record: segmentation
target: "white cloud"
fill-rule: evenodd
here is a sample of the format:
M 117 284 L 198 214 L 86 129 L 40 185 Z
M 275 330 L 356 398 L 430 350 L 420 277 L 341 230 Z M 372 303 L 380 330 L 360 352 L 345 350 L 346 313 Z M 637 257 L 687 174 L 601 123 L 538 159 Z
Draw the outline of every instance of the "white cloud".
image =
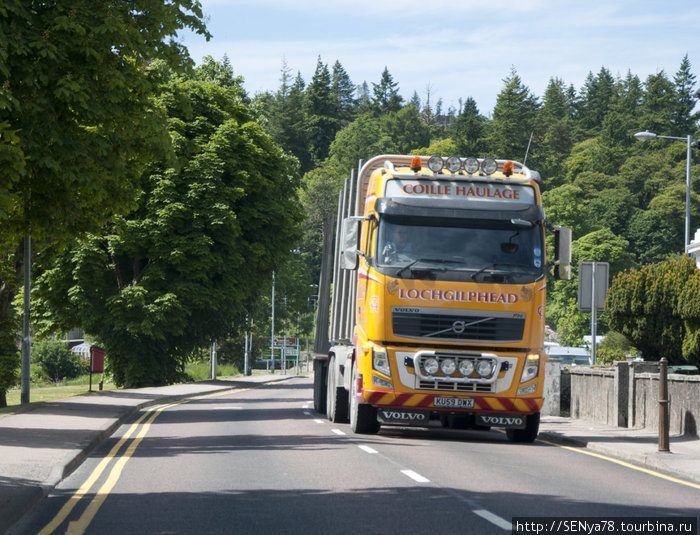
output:
M 651 0 L 590 1 L 583 3 L 564 0 L 492 1 L 469 1 L 434 0 L 428 5 L 417 0 L 366 0 L 344 1 L 298 0 L 292 3 L 275 0 L 204 0 L 204 12 L 211 15 L 210 27 L 215 39 L 208 43 L 186 35 L 184 41 L 196 61 L 206 54 L 219 58 L 227 54 L 237 74 L 244 76 L 249 93 L 277 89 L 283 57 L 294 74 L 299 70 L 307 83 L 311 80 L 318 55 L 329 65 L 339 59 L 355 84 L 378 81 L 386 65 L 407 100 L 416 91 L 423 99 L 426 86 L 432 86 L 433 101 L 442 96 L 445 106 L 457 103 L 458 98 L 474 97 L 483 113 L 489 114 L 512 66 L 535 95 L 542 96 L 550 77 L 557 77 L 579 90 L 589 72 L 597 73 L 602 66 L 623 78 L 629 70 L 643 80 L 662 69 L 672 77 L 685 53 L 692 62 L 700 62 L 700 11 L 684 3 L 672 1 L 659 6 Z

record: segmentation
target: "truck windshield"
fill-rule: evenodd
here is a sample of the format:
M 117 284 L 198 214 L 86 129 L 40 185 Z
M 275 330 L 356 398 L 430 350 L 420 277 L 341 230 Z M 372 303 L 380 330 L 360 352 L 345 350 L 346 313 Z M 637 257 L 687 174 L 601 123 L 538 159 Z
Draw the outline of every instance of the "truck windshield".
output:
M 376 257 L 376 266 L 395 276 L 405 278 L 416 278 L 426 273 L 441 274 L 439 278 L 454 279 L 454 272 L 462 272 L 465 280 L 483 281 L 495 276 L 515 282 L 523 282 L 534 279 L 543 273 L 544 256 L 541 225 L 523 221 L 431 221 L 421 222 L 392 219 L 386 216 L 379 223 Z

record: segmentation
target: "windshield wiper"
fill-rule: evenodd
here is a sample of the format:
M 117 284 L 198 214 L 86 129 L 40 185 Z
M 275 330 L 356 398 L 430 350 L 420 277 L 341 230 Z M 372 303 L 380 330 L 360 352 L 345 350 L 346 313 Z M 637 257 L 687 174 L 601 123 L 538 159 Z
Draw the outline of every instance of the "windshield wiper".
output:
M 402 267 L 397 273 L 398 276 L 403 276 L 404 270 L 409 269 L 413 272 L 413 267 L 416 263 L 421 262 L 428 262 L 444 264 L 445 263 L 454 263 L 459 264 L 463 263 L 459 261 L 437 258 L 418 258 Z M 444 271 L 448 268 L 442 267 L 424 267 L 419 269 L 429 272 L 438 271 Z
M 509 263 L 493 262 L 495 263 L 490 263 L 471 274 L 472 280 L 475 280 L 478 275 L 489 269 L 496 269 L 497 266 L 512 267 L 526 268 L 530 271 L 536 271 L 539 269 L 532 266 L 525 264 Z

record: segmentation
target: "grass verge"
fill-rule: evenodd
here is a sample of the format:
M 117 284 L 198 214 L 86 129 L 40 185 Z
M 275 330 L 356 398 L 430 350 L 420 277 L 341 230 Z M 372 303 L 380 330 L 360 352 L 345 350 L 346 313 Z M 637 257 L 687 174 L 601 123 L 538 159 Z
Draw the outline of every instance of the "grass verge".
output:
M 57 385 L 53 383 L 43 384 L 31 384 L 30 389 L 30 400 L 29 407 L 33 404 L 55 400 L 89 393 L 89 375 L 84 375 L 73 379 L 66 380 Z M 209 361 L 191 363 L 187 365 L 186 371 L 193 381 L 207 381 L 210 376 Z M 7 391 L 7 407 L 0 408 L 0 415 L 16 412 L 19 408 L 24 408 L 21 404 L 21 388 L 18 386 Z M 234 377 L 242 375 L 236 366 L 221 364 L 217 367 L 217 377 L 222 378 Z M 92 377 L 92 392 L 98 391 L 98 384 L 102 376 L 98 374 Z M 115 390 L 118 388 L 112 382 L 104 381 L 103 390 Z

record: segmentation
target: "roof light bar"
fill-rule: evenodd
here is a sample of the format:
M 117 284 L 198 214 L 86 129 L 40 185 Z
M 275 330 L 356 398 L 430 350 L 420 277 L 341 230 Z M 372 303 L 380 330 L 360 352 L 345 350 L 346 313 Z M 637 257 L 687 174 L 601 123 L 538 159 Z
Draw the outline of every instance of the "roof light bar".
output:
M 498 170 L 498 164 L 495 159 L 491 158 L 487 158 L 482 161 L 481 168 L 485 174 L 490 176 Z
M 464 162 L 464 170 L 471 175 L 472 175 L 478 172 L 480 167 L 479 161 L 473 157 L 467 157 Z
M 446 168 L 452 173 L 458 173 L 462 167 L 462 163 L 459 157 L 455 156 L 449 156 L 446 161 Z
M 441 156 L 431 156 L 428 161 L 428 168 L 435 173 L 439 173 L 444 168 L 444 162 Z

